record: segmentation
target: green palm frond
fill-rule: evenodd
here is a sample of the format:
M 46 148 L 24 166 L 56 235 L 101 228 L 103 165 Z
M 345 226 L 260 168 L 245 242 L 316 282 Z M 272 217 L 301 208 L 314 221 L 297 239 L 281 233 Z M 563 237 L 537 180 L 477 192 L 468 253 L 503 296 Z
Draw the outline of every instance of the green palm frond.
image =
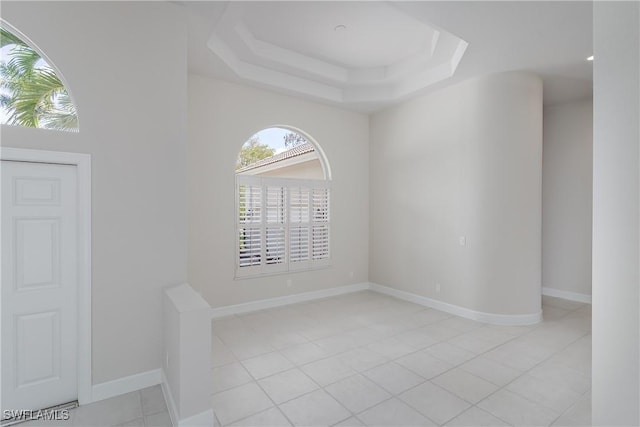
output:
M 29 46 L 19 38 L 4 28 L 0 28 L 0 48 L 1 48 L 7 45 L 15 45 L 27 47 Z
M 34 73 L 37 69 L 36 64 L 42 57 L 33 49 L 17 46 L 12 49 L 9 54 L 10 59 L 8 63 L 17 69 L 20 73 L 25 75 Z
M 5 63 L 0 63 L 0 88 L 11 93 L 15 92 L 18 88 L 19 80 L 19 76 L 14 68 Z
M 47 109 L 47 113 L 41 116 L 41 126 L 48 129 L 65 130 L 77 130 L 78 124 L 77 115 L 75 105 L 72 101 L 67 91 L 63 87 L 59 90 L 52 92 L 51 99 L 53 106 Z
M 58 118 L 63 112 L 57 111 L 55 106 L 56 96 L 63 92 L 66 93 L 65 89 L 58 77 L 51 70 L 40 70 L 19 80 L 20 90 L 13 93 L 13 97 L 9 104 L 11 113 L 9 120 L 11 124 L 38 127 L 42 119 L 47 122 L 46 117 L 50 114 L 55 114 Z
M 6 107 L 9 105 L 11 98 L 8 96 L 3 94 L 1 95 L 0 96 L 0 106 L 5 107 Z
M 48 113 L 41 121 L 42 127 L 49 129 L 60 130 L 73 131 L 77 131 L 78 123 L 77 116 L 64 111 L 60 111 L 56 110 Z
M 40 127 L 52 129 L 77 131 L 78 124 L 76 108 L 62 82 L 51 67 L 42 61 L 40 56 L 37 52 L 7 30 L 0 28 L 0 39 L 2 47 L 12 45 L 9 51 L 8 59 L 0 63 L 0 88 L 3 92 L 0 96 L 0 104 L 8 113 L 7 123 L 29 127 Z

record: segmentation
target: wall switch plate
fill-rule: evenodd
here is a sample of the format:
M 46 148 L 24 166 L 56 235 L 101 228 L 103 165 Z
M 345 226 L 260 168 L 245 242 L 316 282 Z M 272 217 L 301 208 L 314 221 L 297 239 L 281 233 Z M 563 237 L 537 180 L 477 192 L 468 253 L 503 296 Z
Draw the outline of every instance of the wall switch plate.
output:
M 459 242 L 460 246 L 465 246 L 466 244 L 466 236 L 460 236 L 459 238 Z

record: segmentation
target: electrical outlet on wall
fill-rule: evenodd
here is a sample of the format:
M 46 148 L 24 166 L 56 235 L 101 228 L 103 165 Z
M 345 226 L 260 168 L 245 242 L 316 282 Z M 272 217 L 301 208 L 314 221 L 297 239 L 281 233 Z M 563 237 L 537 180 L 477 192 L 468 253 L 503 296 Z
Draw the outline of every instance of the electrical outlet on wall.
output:
M 441 290 L 441 285 L 440 283 L 436 283 L 435 288 L 436 288 L 436 292 L 439 293 Z

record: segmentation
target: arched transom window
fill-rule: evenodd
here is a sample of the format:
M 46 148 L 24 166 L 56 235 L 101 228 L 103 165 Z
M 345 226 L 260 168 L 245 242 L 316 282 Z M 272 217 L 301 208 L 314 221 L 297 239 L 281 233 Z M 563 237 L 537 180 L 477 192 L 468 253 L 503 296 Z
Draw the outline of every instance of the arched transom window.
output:
M 12 32 L 7 29 L 5 25 L 0 25 L 0 122 L 4 124 L 78 132 L 78 120 L 76 108 L 67 89 L 53 66 L 48 63 L 38 51 Z

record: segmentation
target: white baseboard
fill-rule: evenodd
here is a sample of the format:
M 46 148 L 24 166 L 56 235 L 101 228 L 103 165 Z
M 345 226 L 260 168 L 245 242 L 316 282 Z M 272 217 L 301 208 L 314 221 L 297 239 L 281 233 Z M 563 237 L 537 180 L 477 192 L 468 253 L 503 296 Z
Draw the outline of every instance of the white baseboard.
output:
M 94 402 L 135 391 L 156 385 L 161 384 L 162 380 L 162 376 L 161 369 L 156 369 L 98 384 L 92 386 L 91 401 Z
M 374 291 L 428 307 L 469 319 L 482 322 L 500 325 L 517 325 L 515 326 L 536 324 L 542 320 L 542 312 L 520 315 L 502 315 L 476 311 L 447 303 L 404 291 L 380 285 L 374 283 L 370 283 L 370 289 Z
M 163 368 L 161 371 L 161 385 L 164 398 L 166 403 L 172 426 L 177 426 L 179 421 L 178 411 L 170 389 L 170 387 Z
M 292 295 L 215 308 L 211 310 L 212 319 L 236 314 L 240 314 L 302 302 L 350 293 L 366 290 L 370 290 L 435 309 L 466 318 L 487 323 L 502 325 L 529 325 L 539 323 L 542 319 L 542 312 L 522 315 L 505 315 L 488 313 L 476 311 L 400 290 L 372 283 L 360 283 L 351 285 Z
M 211 312 L 212 318 L 217 318 L 237 314 L 245 313 L 297 303 L 356 292 L 370 289 L 369 283 L 361 283 L 315 291 L 302 293 L 280 297 L 255 301 L 234 305 L 212 308 Z
M 592 302 L 592 296 L 588 294 L 577 293 L 568 291 L 564 291 L 552 288 L 542 287 L 542 294 L 548 296 L 555 297 L 577 302 L 591 304 Z
M 184 419 L 179 419 L 179 414 L 168 382 L 164 370 L 161 370 L 161 376 L 162 382 L 161 382 L 163 394 L 166 402 L 172 426 L 177 427 L 213 427 L 215 422 L 213 409 L 207 410 L 200 413 Z
M 179 423 L 173 426 L 180 427 L 214 427 L 214 414 L 213 409 L 209 409 L 211 410 L 204 411 L 200 413 L 184 419 L 180 420 Z

